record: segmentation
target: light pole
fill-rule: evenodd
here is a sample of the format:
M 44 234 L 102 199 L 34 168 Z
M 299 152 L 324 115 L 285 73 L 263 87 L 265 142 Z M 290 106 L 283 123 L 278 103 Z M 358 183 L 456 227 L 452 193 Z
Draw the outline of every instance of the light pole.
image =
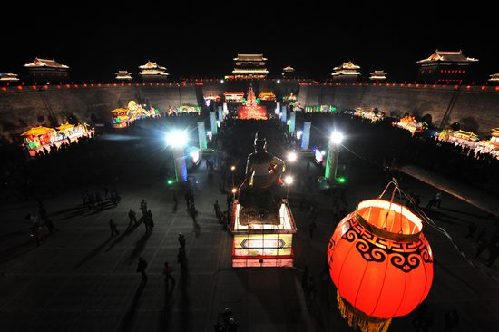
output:
M 297 152 L 293 151 L 289 151 L 287 155 L 287 161 L 288 161 L 290 165 L 289 166 L 289 170 L 292 171 L 292 169 L 291 165 L 295 163 L 298 159 L 298 155 Z
M 331 132 L 328 143 L 328 153 L 325 172 L 325 177 L 329 182 L 336 179 L 338 165 L 338 161 L 339 153 L 340 146 L 344 139 L 344 135 L 340 132 Z
M 184 155 L 184 149 L 187 144 L 189 139 L 187 131 L 174 130 L 167 133 L 165 137 L 166 144 L 171 148 L 174 162 L 176 178 L 177 182 L 181 180 L 183 181 L 187 181 L 187 168 L 186 161 Z
M 291 175 L 289 175 L 284 178 L 284 181 L 286 185 L 286 199 L 288 202 L 289 198 L 289 187 L 293 182 L 294 179 L 293 178 Z
M 177 83 L 179 90 L 179 107 L 180 109 L 182 105 L 181 96 L 181 84 L 179 83 Z
M 236 169 L 236 168 L 233 164 L 230 168 L 232 181 L 232 187 L 234 188 L 235 183 L 234 182 L 234 173 Z

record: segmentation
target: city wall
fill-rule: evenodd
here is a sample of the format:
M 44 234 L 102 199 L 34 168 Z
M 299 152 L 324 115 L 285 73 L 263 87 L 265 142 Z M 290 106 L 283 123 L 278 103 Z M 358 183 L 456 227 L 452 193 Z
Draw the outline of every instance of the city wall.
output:
M 368 108 L 375 107 L 389 115 L 394 114 L 401 115 L 408 113 L 422 115 L 430 114 L 434 124 L 439 125 L 450 103 L 454 98 L 454 105 L 449 113 L 447 123 L 460 122 L 462 126 L 474 129 L 484 133 L 490 133 L 490 129 L 499 127 L 499 91 L 493 86 L 433 86 L 398 84 L 388 86 L 384 85 L 359 84 L 355 85 L 301 85 L 298 100 L 303 105 L 333 104 L 340 109 L 354 109 L 358 107 Z
M 205 82 L 180 86 L 176 84 L 120 84 L 44 86 L 24 86 L 22 90 L 16 87 L 1 88 L 0 93 L 0 136 L 9 141 L 23 131 L 38 124 L 51 125 L 51 122 L 61 123 L 71 116 L 80 121 L 89 122 L 93 119 L 103 122 L 111 122 L 111 111 L 118 107 L 124 107 L 131 100 L 152 105 L 163 111 L 168 110 L 169 106 L 176 106 L 180 104 L 193 104 L 200 105 L 203 101 L 203 95 L 222 95 L 225 90 L 245 90 L 245 88 L 217 82 Z M 466 128 L 478 130 L 483 133 L 490 133 L 490 129 L 499 127 L 499 89 L 489 86 L 463 86 L 458 88 L 453 86 L 431 86 L 403 84 L 378 85 L 366 84 L 327 85 L 323 84 L 297 84 L 297 82 L 283 82 L 279 83 L 259 82 L 258 89 L 265 90 L 273 90 L 279 98 L 290 92 L 298 93 L 299 102 L 304 105 L 332 104 L 340 109 L 354 109 L 358 107 L 370 108 L 375 107 L 387 114 L 397 114 L 414 113 L 422 116 L 430 114 L 434 123 L 438 125 L 442 119 L 449 105 L 453 101 L 454 105 L 447 119 L 447 124 L 460 121 Z
M 124 86 L 111 84 L 98 86 L 66 85 L 61 86 L 39 87 L 24 86 L 22 90 L 13 87 L 0 91 L 0 134 L 6 141 L 11 141 L 13 137 L 37 124 L 52 125 L 53 122 L 62 123 L 71 115 L 80 121 L 90 122 L 94 119 L 100 122 L 112 122 L 112 110 L 119 107 L 126 107 L 127 103 L 132 100 L 157 107 L 162 111 L 168 110 L 169 106 L 176 106 L 180 104 L 198 104 L 195 86 L 189 86 L 166 85 L 160 86 Z

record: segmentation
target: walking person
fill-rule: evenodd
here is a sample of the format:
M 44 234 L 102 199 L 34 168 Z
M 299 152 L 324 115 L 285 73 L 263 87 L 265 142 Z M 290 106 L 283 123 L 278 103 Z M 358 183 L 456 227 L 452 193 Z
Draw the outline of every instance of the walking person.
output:
M 174 205 L 173 208 L 173 212 L 176 212 L 178 208 L 178 198 L 176 192 L 177 191 L 173 191 L 173 195 L 172 196 Z
M 143 217 L 144 215 L 147 211 L 147 202 L 143 199 L 142 198 L 140 205 L 141 210 L 142 214 Z
M 184 198 L 186 202 L 187 210 L 188 208 L 189 210 L 191 201 L 190 196 L 188 191 L 187 191 L 184 196 Z
M 150 210 L 148 210 L 147 213 L 147 218 L 148 222 L 149 232 L 152 232 L 152 230 L 154 226 L 152 215 L 152 211 Z
M 221 221 L 221 211 L 220 206 L 218 200 L 216 200 L 214 204 L 214 209 L 217 220 L 219 220 L 220 223 Z
M 165 262 L 164 265 L 163 272 L 165 284 L 168 291 L 168 292 L 172 291 L 173 290 L 175 286 L 175 282 L 176 282 L 172 275 L 172 268 L 170 267 L 168 262 Z M 170 289 L 170 281 L 171 282 L 171 291 Z
M 145 233 L 147 234 L 151 232 L 149 231 L 153 231 L 152 230 L 150 226 L 149 214 L 146 212 L 143 216 L 143 218 L 142 218 L 145 229 Z
M 30 219 L 33 220 L 34 220 L 33 223 L 31 230 L 30 236 L 34 239 L 37 247 L 39 247 L 42 241 L 41 228 L 36 217 L 37 216 L 31 216 L 30 214 Z
M 441 200 L 442 195 L 441 192 L 437 192 L 434 197 L 434 202 L 437 208 L 440 209 L 441 207 L 441 202 L 442 198 Z
M 54 234 L 53 233 L 55 229 L 55 226 L 52 220 L 47 218 L 45 219 L 44 220 L 45 226 L 46 226 L 50 234 Z
M 134 210 L 132 209 L 130 209 L 128 214 L 129 218 L 129 223 L 128 227 L 129 229 L 138 224 L 138 222 L 136 218 L 136 214 Z
M 148 263 L 147 262 L 144 258 L 140 257 L 138 263 L 137 269 L 136 272 L 140 272 L 142 277 L 142 283 L 144 284 L 147 282 L 148 278 L 148 277 L 145 271 L 147 267 Z
M 111 237 L 114 237 L 115 233 L 117 235 L 119 235 L 119 231 L 117 229 L 117 225 L 115 224 L 113 219 L 110 219 L 109 222 L 110 227 L 111 231 Z
M 198 212 L 196 208 L 195 207 L 194 203 L 192 203 L 189 208 L 189 213 L 193 221 L 196 222 L 196 218 L 198 214 Z
M 187 260 L 185 250 L 186 249 L 181 247 L 178 252 L 177 259 L 178 263 L 180 264 L 181 268 L 182 277 L 186 277 L 187 275 Z
M 428 210 L 432 210 L 431 209 L 435 203 L 435 202 L 434 198 L 433 198 L 429 200 L 426 206 L 427 211 Z
M 186 241 L 184 235 L 181 233 L 179 233 L 178 239 L 180 246 L 181 249 L 185 249 Z

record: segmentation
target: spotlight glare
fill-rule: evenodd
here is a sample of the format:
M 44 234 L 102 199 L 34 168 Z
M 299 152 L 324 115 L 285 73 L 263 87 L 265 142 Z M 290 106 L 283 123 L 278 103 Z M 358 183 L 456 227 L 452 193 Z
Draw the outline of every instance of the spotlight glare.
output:
M 168 132 L 165 137 L 166 143 L 166 144 L 173 149 L 180 149 L 184 148 L 187 144 L 189 140 L 188 133 L 184 130 L 175 130 Z
M 288 154 L 287 159 L 289 162 L 293 162 L 297 161 L 298 157 L 298 154 L 294 151 L 290 151 Z
M 288 175 L 288 177 L 287 175 L 284 179 L 284 182 L 288 185 L 292 184 L 294 179 L 293 178 L 293 177 Z
M 195 165 L 200 159 L 200 151 L 198 150 L 194 150 L 190 152 L 190 155 L 192 159 L 192 161 Z
M 343 142 L 344 138 L 344 134 L 340 132 L 335 132 L 337 131 L 333 132 L 332 132 L 329 138 L 332 143 L 337 144 L 341 144 Z

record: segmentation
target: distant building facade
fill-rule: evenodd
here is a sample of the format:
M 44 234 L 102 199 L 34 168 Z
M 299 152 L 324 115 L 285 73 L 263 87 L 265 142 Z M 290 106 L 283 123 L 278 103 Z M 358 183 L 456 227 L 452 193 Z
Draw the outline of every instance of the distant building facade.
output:
M 332 74 L 331 72 L 332 80 L 335 82 L 356 82 L 361 74 L 359 73 L 360 67 L 356 65 L 349 61 L 344 63 L 339 66 L 334 68 Z
M 489 75 L 491 77 L 488 79 L 488 83 L 494 85 L 499 85 L 499 73 L 496 73 Z
M 127 71 L 118 71 L 115 78 L 117 81 L 124 82 L 128 82 L 132 81 L 132 78 L 131 73 L 130 73 Z
M 478 62 L 478 59 L 465 56 L 461 50 L 457 52 L 439 51 L 437 50 L 427 58 L 416 62 L 419 65 L 417 81 L 423 83 L 450 84 L 460 84 L 466 81 L 469 70 L 469 66 L 471 63 Z
M 65 82 L 69 81 L 69 66 L 56 62 L 53 58 L 52 60 L 44 59 L 36 57 L 33 62 L 24 64 L 24 66 L 28 71 L 31 78 L 33 82 L 42 84 L 47 83 L 56 83 Z
M 380 70 L 375 70 L 374 72 L 370 73 L 370 75 L 369 80 L 372 81 L 376 82 L 377 81 L 385 81 L 386 79 L 386 74 L 384 71 Z
M 295 75 L 295 69 L 293 67 L 289 66 L 283 68 L 281 75 L 284 78 L 293 78 Z
M 165 67 L 161 66 L 155 62 L 148 61 L 146 64 L 139 66 L 140 71 L 139 75 L 141 76 L 142 81 L 147 82 L 163 82 L 168 80 L 169 73 Z
M 238 54 L 238 56 L 233 59 L 235 63 L 234 70 L 232 71 L 232 75 L 225 76 L 225 79 L 232 80 L 246 80 L 265 79 L 269 72 L 266 67 L 266 62 L 268 59 L 263 56 L 260 52 L 259 54 Z
M 18 75 L 13 73 L 0 73 L 0 85 L 6 85 L 18 83 L 19 81 Z

